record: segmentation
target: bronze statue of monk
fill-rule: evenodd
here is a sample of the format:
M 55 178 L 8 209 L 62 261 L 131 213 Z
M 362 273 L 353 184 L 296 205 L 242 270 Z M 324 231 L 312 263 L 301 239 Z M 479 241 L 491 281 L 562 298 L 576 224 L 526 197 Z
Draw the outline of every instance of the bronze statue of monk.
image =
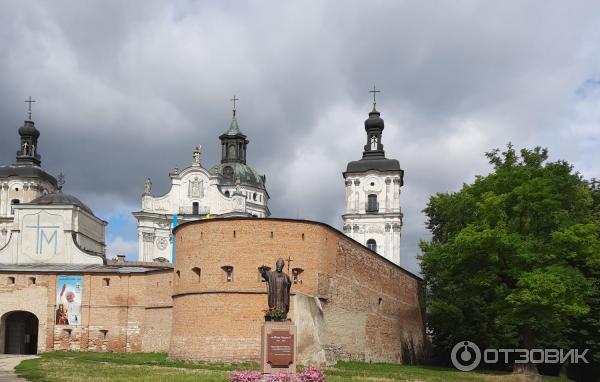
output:
M 276 309 L 282 311 L 285 315 L 282 319 L 286 319 L 289 311 L 290 299 L 291 280 L 287 274 L 283 272 L 284 262 L 283 258 L 279 258 L 276 263 L 276 271 L 267 271 L 264 265 L 261 268 L 261 274 L 263 279 L 267 282 L 268 300 L 268 305 L 270 309 Z

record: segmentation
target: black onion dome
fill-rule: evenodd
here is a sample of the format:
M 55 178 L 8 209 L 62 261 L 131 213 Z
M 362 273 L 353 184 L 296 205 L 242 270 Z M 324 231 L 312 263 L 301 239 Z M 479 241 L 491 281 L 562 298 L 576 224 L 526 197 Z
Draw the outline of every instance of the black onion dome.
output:
M 364 123 L 365 127 L 365 130 L 369 130 L 376 129 L 383 130 L 384 128 L 384 121 L 380 116 L 380 112 L 373 108 L 373 109 L 369 114 L 369 118 L 366 119 Z
M 33 200 L 30 204 L 45 205 L 73 205 L 79 207 L 83 210 L 93 215 L 94 215 L 91 209 L 77 198 L 74 196 L 60 192 L 54 193 L 43 195 Z
M 40 132 L 35 128 L 34 123 L 34 122 L 30 120 L 26 120 L 28 121 L 25 121 L 23 126 L 21 126 L 18 130 L 19 135 L 23 137 L 24 136 L 31 136 L 37 139 L 40 135 Z
M 362 159 L 355 161 L 349 162 L 343 175 L 354 173 L 364 173 L 368 171 L 393 172 L 399 172 L 401 185 L 403 182 L 404 171 L 401 169 L 399 161 L 395 159 L 389 159 L 385 157 L 385 153 L 382 141 L 382 131 L 384 128 L 384 121 L 380 116 L 380 112 L 376 109 L 374 104 L 371 112 L 369 112 L 369 116 L 364 123 L 367 134 L 367 141 L 364 147 Z

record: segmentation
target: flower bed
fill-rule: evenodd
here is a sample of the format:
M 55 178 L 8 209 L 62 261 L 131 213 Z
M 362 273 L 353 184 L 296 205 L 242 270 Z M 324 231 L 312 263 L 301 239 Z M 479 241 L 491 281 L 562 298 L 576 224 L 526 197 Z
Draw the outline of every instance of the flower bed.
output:
M 230 374 L 229 382 L 326 382 L 326 375 L 320 370 L 316 368 L 304 368 L 301 372 L 297 373 L 285 372 L 281 372 L 270 374 L 263 374 L 257 371 L 235 371 Z

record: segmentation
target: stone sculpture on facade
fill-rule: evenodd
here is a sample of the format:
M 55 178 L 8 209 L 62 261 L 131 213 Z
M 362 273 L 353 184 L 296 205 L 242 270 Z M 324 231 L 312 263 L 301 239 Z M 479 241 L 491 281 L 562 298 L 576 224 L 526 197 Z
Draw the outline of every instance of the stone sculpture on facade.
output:
M 193 165 L 200 165 L 201 147 L 201 145 L 199 144 L 195 146 L 195 149 L 193 155 Z
M 144 195 L 150 195 L 151 193 L 152 183 L 150 178 L 146 178 L 144 186 Z

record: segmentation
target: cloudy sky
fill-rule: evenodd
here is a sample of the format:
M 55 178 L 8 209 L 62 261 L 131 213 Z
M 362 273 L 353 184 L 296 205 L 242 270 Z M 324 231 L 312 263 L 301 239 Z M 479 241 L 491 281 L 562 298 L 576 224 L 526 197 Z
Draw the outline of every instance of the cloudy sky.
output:
M 152 177 L 155 193 L 167 192 L 169 170 L 189 165 L 194 143 L 203 144 L 203 163 L 207 168 L 218 162 L 218 136 L 229 125 L 232 94 L 239 96 L 238 113 L 240 127 L 250 140 L 248 163 L 266 175 L 273 216 L 319 220 L 340 228 L 344 191 L 342 173 L 347 162 L 360 158 L 365 138 L 363 123 L 371 106 L 368 90 L 374 83 L 382 90 L 377 103 L 386 124 L 383 140 L 387 156 L 399 159 L 406 175 L 401 204 L 405 215 L 402 242 L 402 264 L 408 269 L 418 273 L 418 240 L 428 238 L 422 210 L 431 194 L 456 190 L 464 183 L 490 170 L 483 153 L 512 141 L 517 147 L 548 146 L 552 159 L 567 159 L 587 178 L 600 176 L 600 2 L 375 1 L 271 1 L 136 1 L 0 1 L 0 164 L 12 164 L 29 94 L 35 98 L 34 119 L 41 133 L 40 148 L 45 169 L 54 174 L 65 172 L 67 183 L 64 189 L 90 205 L 98 216 L 108 221 L 109 257 L 123 252 L 133 259 L 137 257 L 136 224 L 129 212 L 139 209 L 145 176 Z

